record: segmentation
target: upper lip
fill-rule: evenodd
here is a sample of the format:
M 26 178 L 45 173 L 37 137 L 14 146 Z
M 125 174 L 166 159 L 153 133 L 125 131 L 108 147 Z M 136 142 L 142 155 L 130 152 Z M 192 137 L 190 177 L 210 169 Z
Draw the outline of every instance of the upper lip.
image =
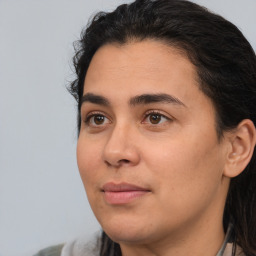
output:
M 121 183 L 107 182 L 109 183 L 104 184 L 102 188 L 103 191 L 112 192 L 117 192 L 134 191 L 149 191 L 148 189 L 141 187 L 140 187 L 136 185 L 123 182 Z

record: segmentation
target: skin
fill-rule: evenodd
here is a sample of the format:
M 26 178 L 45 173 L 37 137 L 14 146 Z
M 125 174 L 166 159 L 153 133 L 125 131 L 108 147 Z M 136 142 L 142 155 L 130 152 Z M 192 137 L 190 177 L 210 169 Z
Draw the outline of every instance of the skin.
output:
M 199 88 L 196 69 L 188 59 L 176 49 L 159 42 L 147 40 L 140 42 L 131 42 L 124 45 L 111 44 L 101 47 L 94 56 L 88 69 L 84 84 L 84 96 L 90 93 L 106 98 L 110 105 L 87 100 L 82 104 L 81 111 L 82 124 L 77 147 L 77 157 L 79 170 L 92 210 L 104 230 L 112 239 L 120 244 L 123 256 L 138 255 L 205 255 L 216 255 L 224 239 L 222 220 L 224 206 L 230 179 L 225 174 L 228 163 L 228 156 L 232 148 L 230 137 L 226 133 L 220 141 L 216 133 L 215 112 L 212 102 Z M 102 186 L 108 182 L 125 182 L 146 188 L 148 192 L 126 204 L 112 205 L 105 200 Z M 133 104 L 129 103 L 132 98 L 144 94 L 169 94 L 183 103 L 163 102 Z M 151 114 L 152 110 L 157 111 L 157 115 Z

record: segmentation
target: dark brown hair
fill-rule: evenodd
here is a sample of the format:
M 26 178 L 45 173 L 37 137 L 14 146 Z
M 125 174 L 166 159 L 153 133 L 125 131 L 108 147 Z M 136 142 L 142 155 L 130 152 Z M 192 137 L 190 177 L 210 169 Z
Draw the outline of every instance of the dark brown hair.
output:
M 192 63 L 196 66 L 201 90 L 211 99 L 215 107 L 217 115 L 216 120 L 216 130 L 220 139 L 224 131 L 234 128 L 244 119 L 251 119 L 256 125 L 256 58 L 253 49 L 237 27 L 222 17 L 212 13 L 205 8 L 184 0 L 138 0 L 132 3 L 120 5 L 115 11 L 109 13 L 101 12 L 95 15 L 85 30 L 81 33 L 81 39 L 76 44 L 76 54 L 73 60 L 77 79 L 71 83 L 69 90 L 78 102 L 78 131 L 81 123 L 80 111 L 84 80 L 91 60 L 96 51 L 102 46 L 108 43 L 114 43 L 125 44 L 132 40 L 139 41 L 146 39 L 158 40 L 180 49 L 186 54 Z M 223 220 L 224 230 L 226 231 L 228 223 L 232 222 L 234 226 L 234 256 L 236 244 L 241 247 L 246 255 L 256 255 L 256 157 L 254 152 L 252 159 L 244 171 L 238 176 L 232 179 L 227 197 Z M 114 242 L 103 232 L 100 256 L 121 255 L 120 246 Z

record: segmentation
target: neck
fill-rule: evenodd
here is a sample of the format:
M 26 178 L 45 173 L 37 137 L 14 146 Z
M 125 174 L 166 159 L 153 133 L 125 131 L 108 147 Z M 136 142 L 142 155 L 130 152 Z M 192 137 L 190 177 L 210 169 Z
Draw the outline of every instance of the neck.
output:
M 120 244 L 122 253 L 122 256 L 140 256 L 144 255 L 151 256 L 166 256 L 173 255 L 178 256 L 191 255 L 204 256 L 206 252 L 210 256 L 215 256 L 221 247 L 224 240 L 225 235 L 223 230 L 222 223 L 219 225 L 212 226 L 208 225 L 206 226 L 198 224 L 197 228 L 192 233 L 188 227 L 184 230 L 183 234 L 178 234 L 172 235 L 163 240 L 142 244 L 130 245 L 132 244 Z
M 223 226 L 223 212 L 225 201 L 223 198 L 223 200 L 219 200 L 217 205 L 213 202 L 209 208 L 205 211 L 184 223 L 170 233 L 161 235 L 161 237 L 147 239 L 147 241 L 136 243 L 124 243 L 120 242 L 121 252 L 122 250 L 122 256 L 140 256 L 144 255 L 151 256 L 168 256 L 172 255 L 179 256 L 190 255 L 205 256 L 205 253 L 210 256 L 216 256 L 216 255 L 221 247 L 225 237 Z

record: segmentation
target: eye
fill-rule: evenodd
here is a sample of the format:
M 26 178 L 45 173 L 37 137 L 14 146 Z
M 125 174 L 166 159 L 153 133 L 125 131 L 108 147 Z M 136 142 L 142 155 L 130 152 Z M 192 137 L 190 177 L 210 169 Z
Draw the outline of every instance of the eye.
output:
M 145 119 L 144 117 L 143 123 L 148 123 L 154 125 L 162 124 L 163 123 L 169 121 L 171 121 L 171 119 L 160 113 L 155 111 L 147 113 L 146 112 Z
M 150 114 L 148 117 L 149 121 L 153 124 L 157 124 L 161 122 L 162 118 L 162 116 L 158 114 Z
M 94 113 L 90 114 L 89 114 L 86 119 L 85 122 L 88 126 L 95 127 L 100 126 L 100 127 L 105 125 L 109 123 L 110 123 L 110 121 L 106 116 L 102 114 L 96 114 L 98 113 L 92 114 Z

